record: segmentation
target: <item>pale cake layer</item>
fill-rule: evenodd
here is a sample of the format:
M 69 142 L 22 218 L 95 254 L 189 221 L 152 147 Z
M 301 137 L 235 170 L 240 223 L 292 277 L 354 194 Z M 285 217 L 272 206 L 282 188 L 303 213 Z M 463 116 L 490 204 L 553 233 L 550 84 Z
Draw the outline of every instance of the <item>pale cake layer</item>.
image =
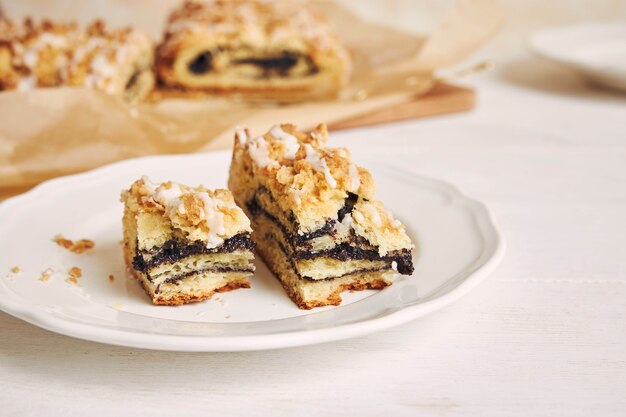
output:
M 138 277 L 144 289 L 152 298 L 153 304 L 164 305 L 178 305 L 210 299 L 216 293 L 225 292 L 241 288 L 250 288 L 250 284 L 246 274 L 231 272 L 233 273 L 215 273 L 199 272 L 175 283 L 165 283 L 156 285 L 141 274 Z
M 325 280 L 309 280 L 298 277 L 289 259 L 283 252 L 276 241 L 264 234 L 254 231 L 253 237 L 257 243 L 257 251 L 268 266 L 275 274 L 292 300 L 302 309 L 308 309 L 330 305 L 339 305 L 342 300 L 340 295 L 343 291 L 350 290 L 381 289 L 391 284 L 392 275 L 387 271 L 359 272 L 337 278 Z
M 290 247 L 291 243 L 286 239 L 284 233 L 276 223 L 266 216 L 262 215 L 253 216 L 254 229 L 261 231 L 266 240 L 272 240 L 275 244 L 289 261 L 297 276 L 304 279 L 315 280 L 336 278 L 362 271 L 368 271 L 391 270 L 392 266 L 393 258 L 373 259 L 338 259 L 322 255 L 316 256 L 316 253 L 311 253 L 312 258 L 308 259 L 298 259 Z
M 224 272 L 229 271 L 235 272 L 250 273 L 254 271 L 253 265 L 251 263 L 254 257 L 253 253 L 248 250 L 229 253 L 198 255 L 190 256 L 179 260 L 173 263 L 162 263 L 145 271 L 145 274 L 150 277 L 150 280 L 157 285 L 167 281 L 174 281 L 197 271 L 220 271 Z
M 250 288 L 248 277 L 251 274 L 250 270 L 242 272 L 236 271 L 232 272 L 198 271 L 191 272 L 185 275 L 178 275 L 179 279 L 172 280 L 172 282 L 155 282 L 147 274 L 133 268 L 129 268 L 134 278 L 138 280 L 146 292 L 152 298 L 153 304 L 166 305 L 177 305 L 209 299 L 217 292 L 224 292 L 242 288 Z M 124 255 L 127 265 L 132 265 L 134 253 L 129 246 L 124 245 Z

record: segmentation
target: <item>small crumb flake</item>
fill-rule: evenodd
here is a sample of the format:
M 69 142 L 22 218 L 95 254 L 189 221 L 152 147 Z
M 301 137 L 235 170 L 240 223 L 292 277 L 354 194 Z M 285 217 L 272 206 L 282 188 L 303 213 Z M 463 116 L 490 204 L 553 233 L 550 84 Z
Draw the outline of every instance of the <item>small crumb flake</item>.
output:
M 15 266 L 11 268 L 11 273 L 16 274 L 20 273 L 21 272 L 21 268 L 20 270 L 19 266 Z
M 50 278 L 54 272 L 50 267 L 42 272 L 40 277 L 39 280 L 43 282 L 47 282 Z
M 95 244 L 92 240 L 82 239 L 75 241 L 70 240 L 65 238 L 61 235 L 56 235 L 53 240 L 58 245 L 72 252 L 77 254 L 81 254 L 94 248 Z
M 110 274 L 109 276 L 108 274 L 108 280 L 111 282 L 113 282 L 115 278 L 114 275 Z
M 82 271 L 80 267 L 74 266 L 68 272 L 71 278 L 81 278 L 82 276 Z
M 71 284 L 78 285 L 78 281 L 75 277 L 71 276 L 64 281 Z
M 113 310 L 114 309 L 117 310 L 121 310 L 123 308 L 123 304 L 122 304 L 118 302 L 117 302 L 112 305 Z
M 226 315 L 225 317 L 226 319 L 230 319 L 231 317 L 231 315 Z

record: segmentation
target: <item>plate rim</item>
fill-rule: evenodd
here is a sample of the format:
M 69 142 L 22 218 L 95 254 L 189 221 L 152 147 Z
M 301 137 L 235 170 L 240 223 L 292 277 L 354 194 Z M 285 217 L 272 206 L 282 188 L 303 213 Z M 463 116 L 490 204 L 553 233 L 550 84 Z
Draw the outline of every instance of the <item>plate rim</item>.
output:
M 440 309 L 461 298 L 490 274 L 503 259 L 506 249 L 506 243 L 493 213 L 484 203 L 469 196 L 452 183 L 413 173 L 402 167 L 398 172 L 406 172 L 412 176 L 447 189 L 472 204 L 471 212 L 477 219 L 482 217 L 493 238 L 493 244 L 485 250 L 488 257 L 455 288 L 444 294 L 422 303 L 405 307 L 384 316 L 352 323 L 318 329 L 309 329 L 280 333 L 228 336 L 199 336 L 145 333 L 137 333 L 131 330 L 116 328 L 105 328 L 84 323 L 71 321 L 36 308 L 27 308 L 12 300 L 0 296 L 0 310 L 12 316 L 49 331 L 80 339 L 112 345 L 136 348 L 169 351 L 206 352 L 230 352 L 267 350 L 317 344 L 361 336 L 396 326 L 418 318 Z M 163 159 L 164 160 L 193 158 L 223 153 L 227 158 L 231 152 L 227 150 L 219 150 L 205 153 L 153 155 L 123 160 L 82 172 L 54 178 L 43 182 L 26 192 L 0 202 L 0 212 L 47 189 L 71 179 L 76 180 L 137 163 L 142 161 Z M 485 232 L 484 228 L 479 228 L 480 232 Z M 382 166 L 388 165 L 381 161 Z

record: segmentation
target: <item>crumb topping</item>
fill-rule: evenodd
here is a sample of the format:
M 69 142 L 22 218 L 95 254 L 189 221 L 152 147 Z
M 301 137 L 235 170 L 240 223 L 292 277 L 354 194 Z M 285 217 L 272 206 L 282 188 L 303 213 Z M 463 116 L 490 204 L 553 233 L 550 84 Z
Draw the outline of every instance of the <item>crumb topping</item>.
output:
M 287 44 L 295 50 L 315 49 L 319 51 L 330 50 L 345 52 L 338 46 L 335 36 L 327 22 L 320 16 L 310 10 L 303 1 L 234 0 L 211 0 L 209 1 L 187 1 L 170 16 L 166 32 L 166 39 L 187 36 L 190 32 L 209 34 L 217 38 L 237 38 L 241 43 L 255 45 L 264 44 L 270 47 Z
M 349 193 L 354 193 L 366 198 L 372 198 L 374 191 L 374 184 L 368 171 L 352 163 L 350 152 L 344 148 L 327 148 L 328 133 L 325 125 L 320 125 L 311 133 L 299 132 L 294 124 L 275 125 L 264 135 L 250 139 L 248 132 L 241 130 L 236 134 L 235 157 L 248 164 L 253 173 L 264 179 L 274 195 L 280 197 L 278 202 L 284 211 L 293 212 L 305 232 L 315 230 L 319 225 L 320 218 L 337 219 L 337 212 L 344 204 Z
M 9 65 L 0 74 L 0 88 L 26 90 L 38 87 L 50 87 L 63 85 L 80 86 L 99 89 L 109 94 L 115 94 L 124 89 L 128 80 L 128 74 L 124 74 L 119 70 L 119 66 L 130 65 L 137 61 L 140 56 L 151 53 L 151 42 L 145 34 L 131 28 L 115 29 L 107 29 L 102 21 L 96 21 L 86 28 L 81 28 L 73 23 L 53 23 L 46 20 L 36 23 L 30 19 L 25 19 L 21 25 L 5 19 L 0 19 L 0 58 L 4 50 L 9 54 Z
M 249 133 L 240 129 L 235 136 L 233 160 L 240 164 L 252 183 L 245 186 L 254 190 L 262 186 L 267 187 L 284 213 L 293 213 L 301 234 L 308 233 L 322 228 L 328 220 L 338 220 L 338 212 L 344 206 L 349 195 L 354 194 L 359 197 L 351 212 L 343 216 L 342 222 L 334 224 L 336 229 L 340 227 L 353 230 L 356 234 L 365 238 L 384 255 L 390 251 L 413 247 L 403 225 L 378 201 L 374 199 L 375 188 L 371 173 L 353 162 L 350 152 L 344 148 L 332 148 L 327 146 L 328 134 L 326 126 L 322 124 L 310 133 L 299 132 L 292 124 L 275 126 L 263 135 L 250 139 Z M 231 179 L 236 187 L 237 181 L 231 174 Z M 262 159 L 258 156 L 262 149 Z
M 56 235 L 53 240 L 56 244 L 72 252 L 77 254 L 81 254 L 91 250 L 95 247 L 95 243 L 91 240 L 87 239 L 82 239 L 75 241 L 70 240 L 65 238 L 61 235 Z
M 169 220 L 173 228 L 183 231 L 187 238 L 193 241 L 197 240 L 205 242 L 208 248 L 214 248 L 222 244 L 228 238 L 243 232 L 251 232 L 250 223 L 241 209 L 235 203 L 232 195 L 229 190 L 219 189 L 212 191 L 201 186 L 195 188 L 169 181 L 159 184 L 153 183 L 145 176 L 133 184 L 130 189 L 122 194 L 122 200 L 129 204 L 133 204 L 135 209 L 162 212 Z

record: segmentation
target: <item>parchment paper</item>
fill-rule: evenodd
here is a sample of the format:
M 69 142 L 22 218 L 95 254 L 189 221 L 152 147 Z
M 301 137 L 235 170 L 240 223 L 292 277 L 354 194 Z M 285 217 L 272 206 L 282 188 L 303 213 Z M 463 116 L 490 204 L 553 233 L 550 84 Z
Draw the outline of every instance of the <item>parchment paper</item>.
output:
M 231 147 L 234 125 L 249 127 L 253 134 L 260 134 L 276 123 L 292 122 L 307 130 L 320 122 L 332 123 L 406 101 L 429 90 L 438 69 L 458 64 L 488 39 L 502 22 L 503 16 L 496 0 L 459 0 L 443 18 L 439 27 L 427 36 L 419 37 L 365 22 L 330 2 L 317 2 L 313 6 L 322 8 L 335 27 L 341 40 L 349 49 L 353 58 L 354 74 L 338 100 L 287 105 L 248 103 L 231 99 L 168 99 L 157 103 L 132 106 L 96 91 L 66 88 L 43 89 L 27 92 L 0 92 L 0 198 L 23 190 L 49 178 L 81 171 L 122 159 L 150 154 L 198 152 Z M 136 0 L 114 3 L 118 9 L 110 16 L 93 14 L 100 2 L 63 0 L 49 2 L 42 0 L 22 0 L 4 8 L 7 16 L 17 18 L 26 15 L 87 22 L 97 16 L 107 17 L 111 25 L 132 23 L 158 38 L 170 9 L 176 5 L 172 0 L 165 1 L 170 6 L 156 8 L 151 0 Z M 72 10 L 72 16 L 67 16 L 66 10 Z

